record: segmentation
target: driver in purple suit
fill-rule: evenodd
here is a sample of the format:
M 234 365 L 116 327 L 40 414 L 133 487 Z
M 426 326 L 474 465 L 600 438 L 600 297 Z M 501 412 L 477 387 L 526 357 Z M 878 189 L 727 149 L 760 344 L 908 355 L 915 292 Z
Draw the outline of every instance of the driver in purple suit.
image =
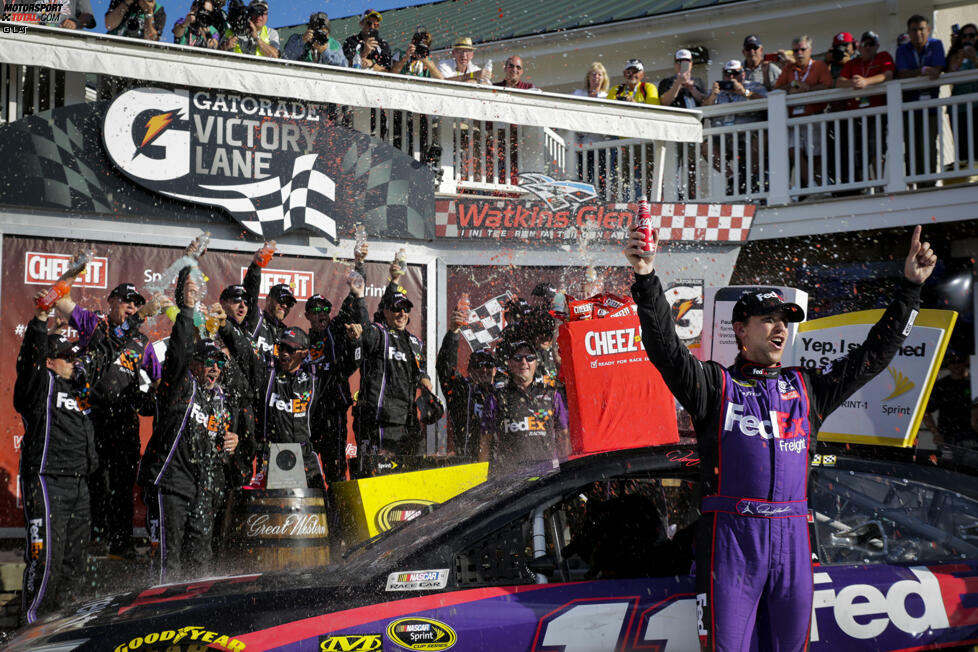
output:
M 931 275 L 937 260 L 928 243 L 920 243 L 920 226 L 914 229 L 902 279 L 893 300 L 864 343 L 819 371 L 780 365 L 788 335 L 788 323 L 804 320 L 803 310 L 772 291 L 744 294 L 733 308 L 732 323 L 740 354 L 729 368 L 696 359 L 680 341 L 652 257 L 641 257 L 643 234 L 633 229 L 624 253 L 637 275 L 631 291 L 638 307 L 644 345 L 650 359 L 692 419 L 698 438 L 703 498 L 696 547 L 698 633 L 704 650 L 749 650 L 755 631 L 759 650 L 807 650 L 812 610 L 813 582 L 807 519 L 807 476 L 814 440 L 824 419 L 845 400 L 887 366 L 910 331 L 917 314 L 921 285 Z

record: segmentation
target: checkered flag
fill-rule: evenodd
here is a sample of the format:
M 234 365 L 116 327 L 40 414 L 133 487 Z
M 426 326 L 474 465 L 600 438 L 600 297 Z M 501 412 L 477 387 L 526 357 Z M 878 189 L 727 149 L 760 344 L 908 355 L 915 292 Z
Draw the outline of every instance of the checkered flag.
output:
M 307 205 L 316 194 L 324 196 L 331 204 L 335 197 L 335 185 L 332 179 L 313 168 L 319 154 L 309 154 L 296 157 L 288 182 L 283 184 L 281 178 L 275 177 L 250 184 L 230 185 L 201 185 L 200 188 L 228 195 L 206 197 L 163 191 L 167 195 L 180 199 L 218 205 L 225 208 L 248 229 L 266 240 L 277 238 L 290 229 L 302 227 L 316 230 L 327 235 L 334 242 L 337 238 L 335 221 L 326 214 Z
M 486 347 L 497 340 L 505 327 L 505 305 L 515 297 L 511 291 L 506 292 L 487 301 L 470 312 L 468 325 L 459 330 L 473 351 Z

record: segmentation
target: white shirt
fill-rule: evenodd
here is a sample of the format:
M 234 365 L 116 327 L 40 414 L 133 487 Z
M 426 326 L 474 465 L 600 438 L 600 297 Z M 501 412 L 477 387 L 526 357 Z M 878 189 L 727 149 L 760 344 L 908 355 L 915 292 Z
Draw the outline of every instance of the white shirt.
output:
M 438 68 L 445 79 L 453 78 L 463 73 L 456 72 L 456 64 L 454 58 L 453 58 L 438 63 Z M 471 62 L 470 62 L 467 69 L 464 74 L 472 73 L 476 73 L 480 71 L 480 67 Z
M 576 96 L 582 96 L 587 97 L 590 95 L 586 89 L 575 89 L 572 94 Z M 607 91 L 599 91 L 596 97 L 601 98 L 607 98 Z

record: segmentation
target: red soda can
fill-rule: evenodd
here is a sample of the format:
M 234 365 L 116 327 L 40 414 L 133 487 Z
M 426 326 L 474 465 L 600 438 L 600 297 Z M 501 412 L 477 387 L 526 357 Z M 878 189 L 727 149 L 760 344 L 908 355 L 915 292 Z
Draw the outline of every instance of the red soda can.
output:
M 649 202 L 645 197 L 641 197 L 638 202 L 638 211 L 637 228 L 642 235 L 644 242 L 642 249 L 641 256 L 650 258 L 655 255 L 657 247 L 657 230 L 654 225 L 652 219 Z

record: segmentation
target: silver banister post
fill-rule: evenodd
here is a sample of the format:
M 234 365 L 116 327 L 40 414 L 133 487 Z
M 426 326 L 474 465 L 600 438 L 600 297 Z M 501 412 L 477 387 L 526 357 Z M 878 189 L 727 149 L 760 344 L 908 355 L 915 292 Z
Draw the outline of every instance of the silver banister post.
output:
M 789 146 L 789 132 L 787 122 L 788 113 L 787 108 L 787 94 L 783 91 L 772 91 L 768 96 L 768 122 L 769 174 L 770 188 L 768 200 L 768 205 L 784 205 L 790 203 L 789 188 L 790 171 L 788 150 Z
M 886 168 L 886 193 L 892 193 L 901 192 L 907 189 L 904 174 L 904 122 L 902 88 L 902 84 L 895 79 L 886 84 L 887 146 L 885 154 Z

